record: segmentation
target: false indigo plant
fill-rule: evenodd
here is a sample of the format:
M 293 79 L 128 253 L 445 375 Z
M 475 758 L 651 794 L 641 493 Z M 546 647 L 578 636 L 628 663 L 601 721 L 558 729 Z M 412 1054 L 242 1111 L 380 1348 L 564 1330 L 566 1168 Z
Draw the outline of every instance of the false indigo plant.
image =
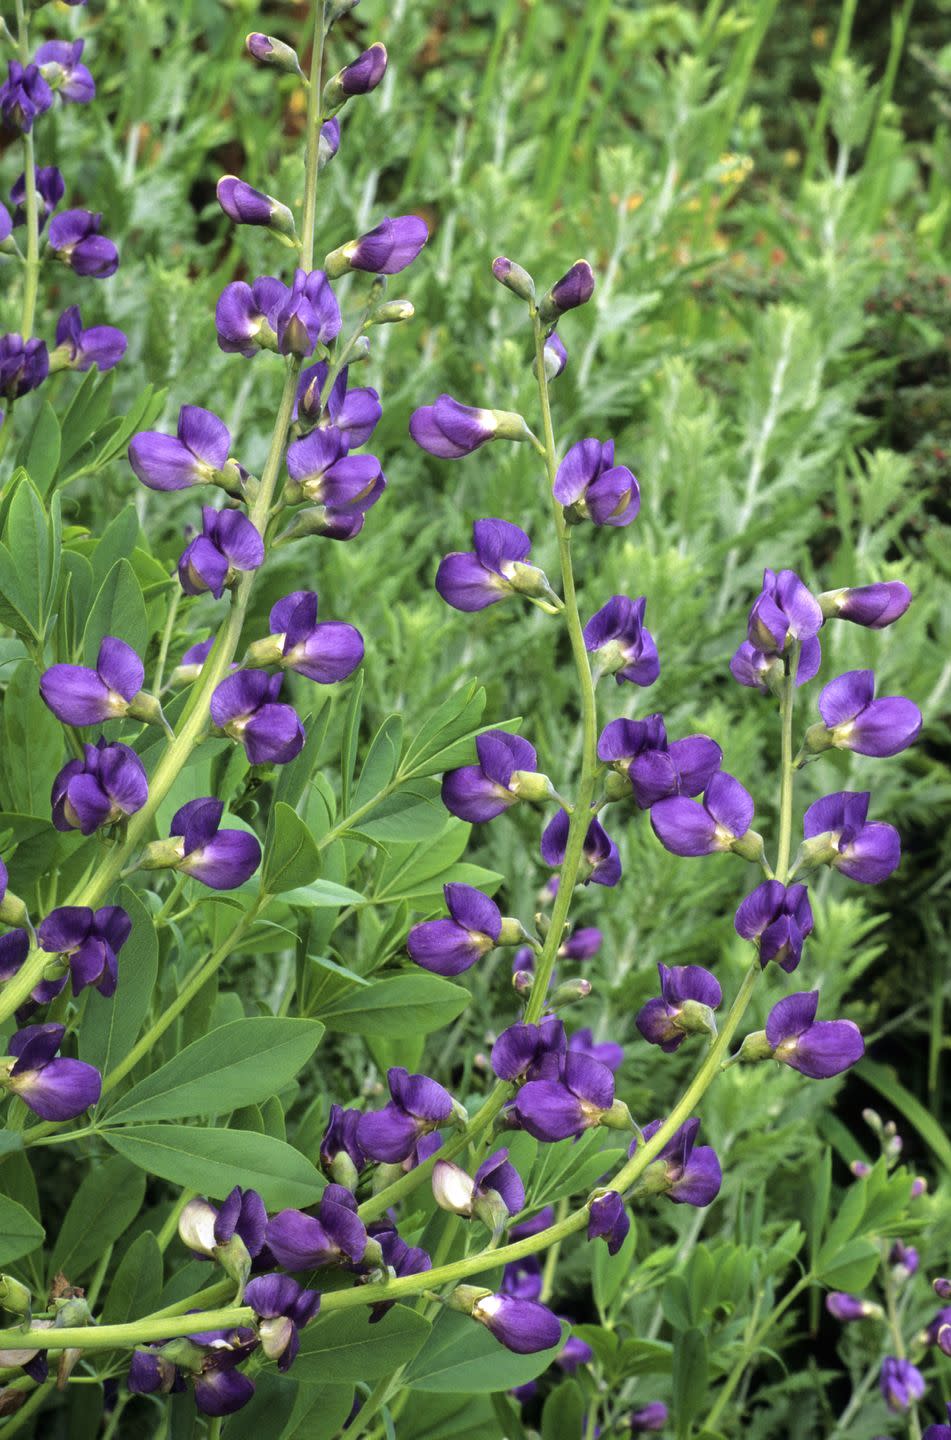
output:
M 46 849 L 31 816 L 4 815 L 9 864 L 0 866 L 0 1019 L 5 1031 L 4 1258 L 21 1264 L 1 1277 L 3 1416 L 29 1417 L 75 1381 L 98 1387 L 108 1436 L 138 1433 L 150 1406 L 195 1406 L 212 1437 L 252 1400 L 291 1425 L 295 1404 L 317 1421 L 307 1387 L 332 1391 L 319 1434 L 403 1433 L 409 1396 L 441 1367 L 489 1365 L 467 1388 L 502 1391 L 500 1420 L 539 1405 L 538 1378 L 553 1365 L 569 1378 L 554 1395 L 593 1433 L 661 1433 L 672 1411 L 686 1436 L 706 1399 L 702 1333 L 665 1300 L 649 1339 L 615 1334 L 611 1297 L 677 1261 L 672 1249 L 649 1260 L 635 1225 L 662 1200 L 697 1213 L 695 1235 L 731 1173 L 731 1147 L 699 1142 L 711 1086 L 744 1088 L 747 1072 L 807 1086 L 845 1074 L 866 1052 L 861 1027 L 825 1003 L 812 954 L 823 943 L 810 892 L 828 871 L 864 886 L 884 882 L 901 863 L 901 838 L 865 792 L 828 780 L 797 821 L 796 780 L 830 750 L 883 759 L 915 743 L 923 720 L 911 699 L 877 696 L 871 669 L 822 678 L 817 721 L 796 746 L 796 693 L 820 674 L 825 627 L 843 619 L 873 632 L 899 621 L 912 596 L 897 580 L 816 592 L 792 569 L 767 570 L 730 669 L 753 705 L 773 708 L 777 737 L 775 796 L 758 773 L 729 774 L 720 744 L 639 699 L 677 659 L 675 635 L 654 640 L 651 595 L 605 593 L 586 541 L 612 546 L 639 520 L 643 487 L 610 436 L 556 435 L 551 393 L 571 356 L 557 326 L 595 294 L 595 268 L 579 259 L 541 294 L 521 263 L 498 257 L 491 272 L 519 305 L 537 396 L 532 416 L 441 393 L 407 417 L 411 442 L 439 462 L 514 443 L 537 473 L 530 535 L 509 515 L 485 516 L 466 491 L 474 547 L 435 559 L 431 577 L 459 638 L 497 604 L 534 606 L 553 658 L 565 637 L 579 722 L 577 757 L 554 753 L 537 718 L 484 726 L 474 690 L 450 697 L 406 746 L 388 721 L 352 790 L 365 638 L 321 582 L 321 539 L 356 542 L 389 500 L 382 462 L 366 448 L 384 412 L 377 389 L 352 383 L 381 326 L 413 318 L 409 301 L 385 299 L 385 283 L 418 260 L 429 233 L 417 214 L 388 215 L 343 244 L 318 225 L 318 176 L 347 159 L 346 106 L 371 103 L 389 62 L 379 42 L 330 73 L 334 26 L 353 6 L 316 0 L 307 73 L 287 42 L 256 32 L 247 37 L 249 60 L 291 77 L 307 96 L 300 211 L 241 176 L 221 176 L 216 197 L 228 224 L 261 228 L 274 243 L 273 273 L 227 282 L 207 335 L 275 397 L 273 433 L 259 475 L 240 459 L 254 448 L 215 412 L 184 400 L 170 421 L 149 395 L 122 436 L 131 472 L 161 505 L 200 486 L 184 548 L 159 577 L 137 531 L 84 606 L 81 553 L 67 564 L 59 506 L 18 470 L 5 493 L 10 544 L 43 532 L 46 590 L 32 610 L 14 578 L 3 599 L 31 685 L 32 721 L 56 748 Z M 68 186 L 47 153 L 47 112 L 96 98 L 96 64 L 83 39 L 37 38 L 49 7 L 20 1 L 0 109 L 23 155 L 1 244 L 22 268 L 21 324 L 0 339 L 0 383 L 13 427 L 22 399 L 68 370 L 103 372 L 123 359 L 126 337 L 66 306 L 47 340 L 35 334 L 40 276 L 50 261 L 68 267 L 67 289 L 111 276 L 121 261 L 101 214 L 62 205 Z M 835 1322 L 881 1326 L 880 1397 L 918 1435 L 927 1354 L 951 1351 L 951 1309 L 909 1336 L 898 1294 L 914 1282 L 919 1255 L 894 1229 L 924 1187 L 902 1168 L 896 1128 L 871 1115 L 882 1158 L 863 1168 L 804 1272 L 764 1316 L 756 1311 L 707 1408 L 704 1434 L 724 1435 L 751 1358 L 806 1288 L 823 1288 Z M 624 1038 L 564 1019 L 591 998 L 593 982 L 554 971 L 595 958 L 604 940 L 591 911 L 638 900 L 617 839 L 632 830 L 677 858 L 754 867 L 734 922 L 746 969 L 659 963 Z M 321 954 L 338 923 L 370 902 L 347 884 L 367 854 L 418 843 L 407 813 L 422 805 L 445 827 L 518 825 L 552 875 L 535 917 L 503 914 L 492 871 L 446 866 L 375 927 L 378 961 L 364 974 Z M 501 988 L 511 1022 L 488 1037 L 487 1054 L 428 1074 L 421 1036 L 458 1015 L 471 996 L 454 978 Z M 311 1094 L 323 1024 L 370 1037 L 379 1080 L 313 1101 L 291 1144 L 284 1123 L 298 1084 Z M 89 1168 L 55 1240 L 49 1287 L 33 1260 L 43 1232 L 30 1210 L 30 1153 L 48 1147 Z M 213 1002 L 228 961 L 277 935 L 292 938 L 295 964 L 275 1005 Z M 571 1328 L 557 1307 L 560 1258 L 591 1264 L 602 1327 Z M 334 691 L 348 684 L 341 797 L 316 769 Z M 680 1077 L 678 1098 L 629 1088 L 624 1061 L 632 1045 Z M 195 916 L 207 915 L 208 947 L 167 986 L 157 960 L 196 942 Z M 212 628 L 168 663 L 186 616 Z M 393 1009 L 410 1016 L 405 1056 L 386 1031 Z M 116 1255 L 148 1178 L 144 1224 Z M 790 1262 L 803 1239 L 796 1226 L 776 1244 Z M 675 1333 L 674 1348 L 655 1339 L 665 1314 Z M 151 579 L 148 613 L 132 557 Z M 880 1272 L 882 1303 L 862 1294 Z M 551 577 L 535 560 L 555 553 Z

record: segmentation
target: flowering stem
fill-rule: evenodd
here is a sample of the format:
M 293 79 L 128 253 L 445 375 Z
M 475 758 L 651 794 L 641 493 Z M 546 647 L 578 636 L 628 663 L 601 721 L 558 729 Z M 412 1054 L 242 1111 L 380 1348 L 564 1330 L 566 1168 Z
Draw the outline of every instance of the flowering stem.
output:
M 784 657 L 784 677 L 780 702 L 781 724 L 781 759 L 779 833 L 775 878 L 784 885 L 788 877 L 791 847 L 793 790 L 796 771 L 793 754 L 793 720 L 796 685 L 796 675 L 799 659 L 799 643 L 793 645 L 792 652 Z
M 894 1355 L 900 1360 L 906 1360 L 907 1354 L 902 1328 L 902 1324 L 897 1305 L 896 1289 L 889 1262 L 889 1243 L 884 1239 L 881 1243 L 882 1265 L 882 1280 L 885 1302 L 887 1325 L 891 1338 Z M 910 1398 L 907 1411 L 907 1417 L 910 1440 L 921 1440 L 921 1430 L 916 1401 Z
M 315 0 L 311 66 L 308 96 L 305 170 L 305 188 L 302 223 L 301 265 L 308 272 L 313 268 L 319 147 L 322 118 L 323 65 L 326 30 L 326 0 Z
M 749 1337 L 738 1360 L 726 1379 L 706 1420 L 706 1428 L 712 1431 L 747 1368 L 750 1360 L 772 1328 L 799 1295 L 815 1281 L 812 1273 L 807 1273 L 798 1280 L 775 1306 Z
M 21 317 L 21 333 L 24 341 L 32 337 L 38 286 L 39 266 L 39 232 L 33 136 L 31 131 L 23 134 L 26 235 L 26 252 L 24 268 L 24 286 Z M 24 0 L 16 0 L 17 36 L 17 46 L 20 60 L 24 67 L 29 63 L 29 42 Z

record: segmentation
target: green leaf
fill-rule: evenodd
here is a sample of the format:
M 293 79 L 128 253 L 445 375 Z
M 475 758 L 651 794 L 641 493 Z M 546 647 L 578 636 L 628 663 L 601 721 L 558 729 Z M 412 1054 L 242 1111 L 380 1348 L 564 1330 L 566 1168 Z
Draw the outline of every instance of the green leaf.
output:
M 420 1351 L 430 1334 L 430 1324 L 422 1315 L 407 1306 L 397 1304 L 375 1325 L 369 1325 L 366 1310 L 361 1308 L 319 1317 L 302 1332 L 300 1352 L 294 1364 L 294 1376 L 301 1385 L 324 1384 L 332 1375 L 334 1384 L 377 1380 L 410 1361 Z
M 163 1273 L 163 1257 L 155 1236 L 151 1231 L 143 1231 L 126 1251 L 117 1269 L 103 1307 L 102 1324 L 119 1324 L 142 1318 L 158 1306 L 162 1289 Z
M 23 463 L 32 481 L 37 487 L 41 494 L 46 494 L 55 478 L 59 464 L 61 451 L 61 432 L 56 413 L 49 401 L 43 400 L 25 449 Z
M 278 800 L 271 811 L 264 850 L 262 885 L 264 892 L 275 895 L 309 885 L 319 875 L 321 867 L 320 851 L 308 827 L 291 806 Z
M 327 880 L 319 879 L 304 887 L 294 889 L 283 893 L 280 898 L 282 903 L 297 908 L 339 908 L 343 906 L 366 903 L 366 897 L 343 885 Z
M 136 1166 L 173 1184 L 223 1200 L 235 1186 L 258 1190 L 269 1210 L 291 1207 L 304 1208 L 318 1202 L 324 1187 L 323 1179 L 312 1164 L 292 1146 L 266 1135 L 171 1124 L 140 1125 L 104 1130 L 103 1135 L 112 1148 Z
M 175 1119 L 187 1116 L 216 1115 L 262 1101 L 289 1083 L 310 1059 L 323 1033 L 323 1024 L 313 1020 L 270 1017 L 245 1018 L 224 1025 L 199 1038 L 120 1098 L 107 1117 L 108 1124 Z
M 341 745 L 341 811 L 348 814 L 352 806 L 350 799 L 362 711 L 362 697 L 364 685 L 364 671 L 358 670 L 353 680 L 347 709 L 344 721 Z
M 619 1251 L 614 1256 L 610 1255 L 606 1244 L 602 1242 L 596 1246 L 593 1269 L 593 1288 L 599 1314 L 606 1316 L 624 1281 L 633 1270 L 637 1236 L 637 1224 L 632 1216 L 630 1229 Z
M 581 1388 L 574 1379 L 563 1380 L 548 1396 L 543 1407 L 541 1435 L 543 1440 L 582 1440 L 585 1415 L 585 1404 Z
M 335 1385 L 322 1383 L 318 1385 L 300 1385 L 297 1390 L 295 1405 L 292 1415 L 280 1434 L 279 1440 L 334 1440 L 342 1430 L 352 1408 L 354 1392 L 353 1385 Z M 282 1383 L 287 1386 L 288 1380 L 282 1377 Z
M 430 1033 L 448 1024 L 466 1008 L 470 999 L 469 991 L 438 976 L 408 972 L 349 991 L 318 1013 L 331 1031 L 377 1037 L 389 1037 Z
M 132 931 L 118 957 L 118 984 L 115 996 L 106 998 L 94 990 L 87 991 L 87 1006 L 79 1033 L 80 1056 L 107 1075 L 131 1050 L 148 1015 L 158 971 L 158 940 L 152 919 L 137 895 L 129 887 L 121 887 L 117 901 L 127 912 L 132 922 Z
M 122 640 L 133 648 L 139 655 L 143 655 L 149 638 L 149 627 L 141 588 L 131 564 L 126 559 L 120 559 L 113 566 L 100 587 L 85 627 L 83 639 L 83 664 L 94 667 L 102 639 L 108 635 Z
M 695 1327 L 675 1337 L 673 1357 L 672 1388 L 675 1401 L 675 1414 L 678 1437 L 686 1437 L 689 1433 L 693 1419 L 699 1414 L 704 1402 L 708 1381 L 708 1367 L 707 1346 L 703 1334 Z
M 51 541 L 48 518 L 40 498 L 30 480 L 24 475 L 16 486 L 8 509 L 4 537 L 3 554 L 0 558 L 0 590 L 20 621 L 10 618 L 9 623 L 24 637 L 41 638 L 44 631 L 45 609 L 52 573 Z
M 144 1198 L 146 1180 L 124 1158 L 113 1156 L 97 1164 L 88 1171 L 73 1197 L 55 1243 L 50 1263 L 50 1273 L 55 1274 L 61 1271 L 75 1284 L 126 1230 L 138 1214 Z
M 354 810 L 364 805 L 389 784 L 396 770 L 401 749 L 403 726 L 401 716 L 393 714 L 384 720 L 372 742 L 363 765 L 353 798 Z
M 227 1420 L 226 1440 L 260 1440 L 281 1435 L 291 1419 L 299 1393 L 295 1381 L 296 1375 L 284 1376 L 269 1368 L 256 1373 L 254 1381 L 255 1392 L 249 1402 Z
M 0 1193 L 0 1267 L 31 1253 L 44 1243 L 45 1233 L 42 1227 L 25 1208 L 12 1199 Z
M 105 528 L 93 551 L 91 560 L 96 588 L 103 584 L 114 565 L 121 559 L 130 559 L 139 536 L 140 526 L 137 512 L 134 505 L 129 504 L 115 516 Z
M 855 1238 L 847 1243 L 820 1266 L 816 1276 L 832 1290 L 862 1291 L 870 1282 L 881 1260 L 881 1251 L 872 1241 L 862 1238 Z
M 409 843 L 428 840 L 440 835 L 446 826 L 446 812 L 440 801 L 439 783 L 435 781 L 418 780 L 401 788 L 384 799 L 359 821 L 359 834 L 379 843 Z
M 513 1388 L 536 1378 L 550 1365 L 562 1347 L 567 1334 L 566 1326 L 558 1344 L 551 1349 L 531 1355 L 517 1355 L 507 1350 L 481 1325 L 467 1316 L 446 1310 L 439 1315 L 433 1325 L 431 1335 L 404 1376 L 404 1384 L 412 1390 L 440 1393 L 489 1393 Z
M 13 671 L 5 692 L 2 709 L 2 728 L 4 761 L 2 783 L 9 800 L 9 808 L 24 816 L 38 816 L 49 812 L 49 797 L 52 781 L 63 760 L 63 733 L 60 725 L 41 699 L 38 688 L 38 674 L 32 661 L 21 661 Z

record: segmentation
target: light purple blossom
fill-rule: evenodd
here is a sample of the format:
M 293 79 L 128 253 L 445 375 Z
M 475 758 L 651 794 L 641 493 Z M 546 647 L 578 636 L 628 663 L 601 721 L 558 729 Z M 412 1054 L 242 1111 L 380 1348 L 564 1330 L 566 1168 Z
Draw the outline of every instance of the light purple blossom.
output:
M 596 667 L 601 674 L 614 674 L 618 684 L 628 681 L 642 687 L 651 686 L 659 676 L 660 668 L 656 645 L 651 634 L 643 625 L 647 599 L 641 597 L 634 602 L 625 596 L 615 596 L 584 625 L 585 648 L 596 656 Z
M 40 679 L 40 692 L 45 703 L 62 723 L 75 726 L 87 726 L 126 715 L 132 702 L 141 690 L 144 679 L 144 667 L 141 660 L 131 647 L 118 638 L 107 636 L 101 642 L 95 669 L 69 664 L 57 664 L 46 670 Z
M 753 799 L 737 779 L 723 771 L 718 771 L 709 782 L 701 803 L 684 796 L 677 796 L 661 800 L 652 807 L 650 814 L 652 827 L 659 840 L 671 853 L 686 857 L 696 857 L 735 848 L 735 843 L 746 835 L 752 823 L 754 808 Z
M 218 510 L 210 505 L 202 508 L 202 532 L 188 543 L 178 562 L 178 575 L 183 591 L 192 596 L 209 591 L 217 600 L 234 583 L 239 573 L 252 572 L 263 563 L 265 556 L 263 541 L 254 524 L 240 511 L 233 509 Z
M 176 437 L 149 431 L 136 434 L 129 447 L 128 458 L 137 478 L 149 488 L 162 491 L 176 491 L 198 484 L 216 482 L 228 460 L 231 440 L 230 433 L 224 423 L 213 413 L 197 406 L 185 405 L 180 408 Z
M 813 930 L 814 920 L 806 886 L 801 883 L 787 887 L 775 880 L 769 880 L 762 883 L 740 903 L 734 920 L 736 931 L 741 937 L 757 944 L 761 963 L 764 967 L 772 959 L 783 969 L 791 974 L 800 963 L 804 941 Z
M 617 847 L 597 819 L 592 819 L 587 828 L 582 850 L 583 864 L 580 872 L 583 884 L 593 883 L 613 888 L 621 878 L 621 863 Z M 541 855 L 544 862 L 551 867 L 559 867 L 564 863 L 567 847 L 570 819 L 566 811 L 560 810 L 544 829 L 541 840 Z
M 629 779 L 635 802 L 641 809 L 648 809 L 661 800 L 676 795 L 696 796 L 705 789 L 723 761 L 721 747 L 707 735 L 694 735 L 669 743 L 661 714 L 652 714 L 642 720 L 620 719 L 609 722 L 598 740 L 598 758 Z
M 52 90 L 65 102 L 88 103 L 95 97 L 96 87 L 91 73 L 81 60 L 85 42 L 80 39 L 72 42 L 53 40 L 40 45 L 34 57 L 34 61 Z
M 850 878 L 865 884 L 878 884 L 892 874 L 900 862 L 901 854 L 900 838 L 896 829 L 886 822 L 867 822 L 870 792 L 836 792 L 813 803 L 805 812 L 803 824 L 807 842 L 821 840 L 828 852 L 827 862 Z
M 404 1067 L 392 1067 L 386 1073 L 392 1099 L 382 1110 L 364 1113 L 357 1126 L 357 1140 L 363 1152 L 373 1159 L 390 1163 L 397 1163 L 409 1157 L 420 1138 L 431 1133 L 453 1114 L 453 1098 L 438 1082 L 424 1075 L 408 1073 Z
M 49 230 L 49 246 L 52 253 L 78 275 L 98 279 L 107 278 L 116 272 L 119 262 L 118 250 L 112 241 L 99 233 L 102 215 L 80 209 L 72 209 L 61 212 L 51 220 Z
M 261 848 L 255 836 L 245 831 L 219 828 L 224 808 L 222 802 L 212 797 L 202 797 L 188 802 L 175 813 L 170 826 L 170 835 L 181 838 L 181 853 L 176 868 L 211 888 L 220 890 L 238 888 L 257 870 L 261 859 Z
M 73 1119 L 98 1102 L 101 1092 L 101 1076 L 94 1066 L 78 1060 L 56 1056 L 65 1035 L 65 1026 L 54 1023 L 29 1026 L 15 1033 L 8 1043 L 8 1053 L 16 1058 L 5 1079 L 5 1084 L 37 1115 L 44 1121 L 59 1121 Z
M 488 730 L 476 737 L 477 764 L 462 767 L 446 772 L 442 784 L 442 800 L 447 809 L 459 818 L 474 823 L 491 820 L 518 802 L 528 789 L 532 792 L 529 798 L 535 798 L 535 782 L 543 778 L 538 775 L 536 750 L 526 739 L 500 730 Z
M 407 938 L 407 949 L 412 959 L 424 969 L 443 976 L 453 976 L 466 971 L 497 944 L 501 933 L 502 919 L 498 906 L 491 899 L 472 887 L 461 883 L 449 883 L 442 888 L 451 918 L 423 922 L 412 927 Z
M 841 675 L 824 687 L 819 696 L 818 707 L 827 731 L 824 742 L 836 748 L 850 750 L 866 756 L 885 757 L 895 755 L 916 741 L 922 727 L 922 713 L 911 700 L 903 697 L 874 698 L 875 680 L 872 670 L 858 670 Z
M 273 606 L 269 618 L 271 634 L 279 637 L 281 648 L 280 665 L 320 684 L 334 684 L 346 679 L 361 664 L 364 654 L 364 644 L 360 632 L 353 626 L 343 622 L 329 621 L 317 622 L 318 595 L 311 591 L 296 591 L 284 597 Z
M 588 519 L 597 526 L 623 527 L 633 522 L 640 509 L 640 493 L 637 480 L 627 467 L 614 464 L 614 440 L 604 442 L 589 438 L 577 442 L 570 448 L 558 468 L 553 487 L 554 498 L 578 519 Z
M 858 1027 L 850 1020 L 816 1021 L 819 991 L 790 994 L 773 1006 L 767 1018 L 765 1032 L 766 1038 L 773 1051 L 773 1058 L 811 1078 L 824 1079 L 840 1074 L 861 1059 L 864 1053 L 864 1042 Z
M 658 970 L 661 986 L 661 996 L 648 1001 L 637 1014 L 635 1022 L 640 1033 L 649 1043 L 658 1045 L 664 1053 L 672 1053 L 680 1047 L 689 1032 L 684 1019 L 684 1006 L 686 1002 L 716 1010 L 722 1002 L 722 990 L 717 980 L 708 970 L 696 965 L 668 967 L 658 961 Z
M 79 306 L 71 306 L 62 312 L 57 322 L 55 335 L 56 348 L 51 359 L 61 356 L 63 367 L 83 372 L 88 370 L 94 365 L 101 371 L 106 371 L 114 367 L 124 356 L 127 346 L 127 339 L 124 333 L 115 327 L 107 325 L 95 326 L 83 329 Z

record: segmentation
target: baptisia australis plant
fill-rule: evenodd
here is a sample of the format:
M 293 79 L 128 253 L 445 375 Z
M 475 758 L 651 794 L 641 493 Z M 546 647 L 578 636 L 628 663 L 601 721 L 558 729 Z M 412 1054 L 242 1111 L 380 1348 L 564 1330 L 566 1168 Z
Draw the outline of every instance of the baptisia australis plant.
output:
M 700 1141 L 705 1092 L 725 1072 L 760 1064 L 789 1084 L 833 1079 L 861 1060 L 865 1040 L 852 1018 L 829 1015 L 809 967 L 814 918 L 809 887 L 823 869 L 868 886 L 888 879 L 901 861 L 898 831 L 873 815 L 870 792 L 832 791 L 807 805 L 795 854 L 796 778 L 830 749 L 887 758 L 915 742 L 922 720 L 910 699 L 877 696 L 870 670 L 828 679 L 799 750 L 795 743 L 797 689 L 820 674 L 824 626 L 840 619 L 878 631 L 901 617 L 911 596 L 898 581 L 815 593 L 792 570 L 766 571 L 731 673 L 778 709 L 778 822 L 770 843 L 753 823 L 772 803 L 726 770 L 714 737 L 671 734 L 662 713 L 620 714 L 658 681 L 664 661 L 647 595 L 604 593 L 597 572 L 574 561 L 588 537 L 609 545 L 639 519 L 641 486 L 609 437 L 555 437 L 550 390 L 571 361 L 557 327 L 592 298 L 595 271 L 580 259 L 540 295 L 527 269 L 503 256 L 491 271 L 524 308 L 539 418 L 442 395 L 414 410 L 408 431 L 421 451 L 443 462 L 511 442 L 539 469 L 545 505 L 527 533 L 506 517 L 472 516 L 472 550 L 447 553 L 433 566 L 437 595 L 474 625 L 486 608 L 529 601 L 543 616 L 552 651 L 566 637 L 580 717 L 579 764 L 537 751 L 545 736 L 494 726 L 435 751 L 445 813 L 469 824 L 530 827 L 547 870 L 546 908 L 526 924 L 465 875 L 443 885 L 444 909 L 376 932 L 384 961 L 405 950 L 381 984 L 430 986 L 464 974 L 487 986 L 510 972 L 512 1017 L 470 1069 L 494 1077 L 471 1115 L 457 1094 L 461 1065 L 441 1082 L 376 1032 L 383 1082 L 337 1098 L 293 1147 L 285 1141 L 282 1097 L 310 1058 L 323 1026 L 287 1017 L 283 1000 L 212 1028 L 156 1068 L 138 1070 L 248 935 L 297 937 L 308 911 L 362 905 L 364 897 L 318 872 L 331 837 L 357 848 L 386 842 L 359 828 L 360 804 L 315 838 L 303 814 L 320 732 L 298 710 L 359 670 L 365 641 L 318 589 L 260 590 L 278 550 L 303 540 L 304 587 L 321 561 L 313 539 L 357 540 L 388 486 L 380 460 L 366 450 L 382 414 L 378 391 L 350 383 L 378 325 L 411 318 L 410 302 L 384 299 L 384 284 L 418 258 L 429 232 L 418 215 L 386 216 L 356 239 L 317 244 L 318 175 L 347 145 L 345 107 L 379 87 L 389 61 L 377 43 L 330 75 L 331 29 L 354 4 L 316 0 L 307 73 L 288 43 L 254 31 L 247 53 L 307 93 L 301 212 L 240 176 L 222 176 L 216 194 L 228 223 L 264 229 L 286 269 L 226 284 L 207 328 L 233 363 L 281 373 L 273 432 L 260 475 L 243 463 L 253 451 L 212 410 L 185 402 L 163 429 L 142 429 L 127 447 L 132 474 L 159 497 L 202 489 L 185 549 L 161 580 L 172 600 L 155 658 L 127 637 L 118 607 L 104 631 L 72 646 L 62 627 L 36 638 L 39 696 L 65 733 L 50 797 L 52 826 L 70 861 L 49 885 L 26 873 L 37 907 L 12 892 L 0 861 L 0 1022 L 6 1027 L 0 1086 L 10 1095 L 10 1153 L 45 1145 L 109 1146 L 126 1184 L 134 1166 L 183 1189 L 120 1260 L 126 1296 L 158 1268 L 146 1314 L 110 1303 L 97 1315 L 98 1290 L 112 1263 L 110 1241 L 86 1298 L 59 1275 L 47 1300 L 18 1276 L 0 1277 L 0 1304 L 19 1322 L 0 1335 L 6 1412 L 45 1401 L 49 1356 L 61 1385 L 97 1352 L 122 1358 L 124 1380 L 106 1433 L 118 1434 L 124 1406 L 188 1392 L 216 1438 L 222 1420 L 281 1382 L 265 1368 L 307 1375 L 355 1317 L 385 1338 L 398 1330 L 441 1334 L 531 1357 L 517 1399 L 551 1361 L 569 1374 L 595 1362 L 595 1351 L 553 1307 L 561 1248 L 583 1235 L 594 1263 L 635 1264 L 634 1212 L 660 1202 L 702 1210 L 717 1200 L 730 1157 Z M 741 981 L 700 964 L 658 965 L 658 988 L 631 1018 L 644 1054 L 688 1077 L 674 1103 L 633 1101 L 619 1039 L 563 1020 L 594 988 L 585 976 L 554 979 L 555 966 L 591 960 L 603 936 L 572 913 L 578 898 L 632 893 L 617 840 L 638 824 L 645 842 L 692 861 L 722 854 L 756 867 L 734 923 L 749 960 Z M 52 353 L 32 333 L 43 230 L 48 253 L 81 276 L 105 278 L 117 261 L 96 213 L 57 209 L 65 191 L 58 172 L 35 168 L 33 140 L 53 102 L 86 103 L 95 91 L 80 40 L 31 46 L 25 5 L 17 1 L 18 35 L 0 109 L 22 136 L 25 170 L 11 197 L 25 234 L 23 326 L 0 340 L 3 392 L 13 402 L 59 369 L 116 363 L 120 340 L 65 310 Z M 155 934 L 177 930 L 201 906 L 214 913 L 215 942 L 161 1007 L 150 1003 Z M 410 1345 L 367 1391 L 343 1434 L 390 1433 Z M 881 1364 L 881 1393 L 891 1410 L 913 1412 L 925 1385 L 893 1321 L 892 1348 Z M 608 1417 L 629 1433 L 659 1433 L 668 1409 L 641 1384 L 616 1413 L 594 1398 L 587 1431 Z M 163 1256 L 177 1236 L 185 1253 L 216 1268 L 208 1285 L 161 1287 Z M 365 977 L 321 955 L 319 983 L 358 1005 Z M 530 1170 L 537 1152 L 570 1175 L 554 1209 L 543 1202 Z M 217 616 L 208 638 L 188 644 L 163 683 L 179 617 Z M 875 1318 L 874 1304 L 836 1289 L 828 1307 L 842 1321 Z M 917 1268 L 912 1247 L 888 1248 L 889 1286 Z M 712 1434 L 746 1368 L 729 1373 L 707 1422 Z M 250 1069 L 230 1049 L 234 1026 L 258 1037 Z M 353 324 L 345 316 L 345 275 L 366 290 Z M 559 573 L 551 579 L 530 557 L 553 541 Z M 306 991 L 313 957 L 302 934 L 296 985 Z M 951 1350 L 951 1326 L 938 1317 L 930 1344 Z M 231 1116 L 201 1132 L 172 1121 Z M 374 1331 L 340 1342 L 372 1352 Z M 898 1153 L 886 1135 L 879 1179 Z M 754 1005 L 765 1025 L 742 1033 Z

